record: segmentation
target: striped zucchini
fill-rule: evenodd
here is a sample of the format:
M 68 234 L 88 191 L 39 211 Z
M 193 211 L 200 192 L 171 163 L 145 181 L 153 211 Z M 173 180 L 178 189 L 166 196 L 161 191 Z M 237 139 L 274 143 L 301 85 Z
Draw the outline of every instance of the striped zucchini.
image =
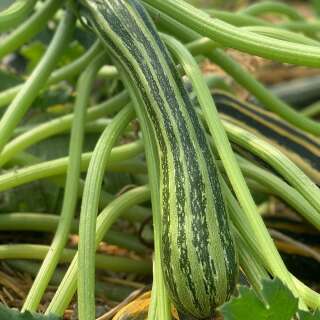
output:
M 162 243 L 161 256 L 164 275 L 170 297 L 178 310 L 197 319 L 206 319 L 212 316 L 215 307 L 225 302 L 233 293 L 238 273 L 238 263 L 224 202 L 222 196 L 214 158 L 205 135 L 204 129 L 196 114 L 194 107 L 182 83 L 172 59 L 157 33 L 153 23 L 137 0 L 81 0 L 83 15 L 104 43 L 112 56 L 131 80 L 144 103 L 141 107 L 149 119 L 157 144 L 160 162 L 160 199 L 162 218 Z
M 320 184 L 320 140 L 294 126 L 274 114 L 254 105 L 240 100 L 227 93 L 220 91 L 214 91 L 213 97 L 220 115 L 223 120 L 234 124 L 245 129 L 266 140 L 275 146 L 285 154 L 311 178 L 315 183 Z

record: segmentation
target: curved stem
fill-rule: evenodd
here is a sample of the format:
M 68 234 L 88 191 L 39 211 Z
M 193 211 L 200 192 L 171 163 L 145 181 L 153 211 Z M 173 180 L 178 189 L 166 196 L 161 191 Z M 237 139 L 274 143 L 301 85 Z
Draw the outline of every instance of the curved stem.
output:
M 94 297 L 95 273 L 95 263 L 94 258 L 96 245 L 95 244 L 96 216 L 97 213 L 103 175 L 107 163 L 110 157 L 110 152 L 117 139 L 133 117 L 134 113 L 132 108 L 129 104 L 115 116 L 112 123 L 105 130 L 98 141 L 94 150 L 89 166 L 85 183 L 81 208 L 80 218 L 79 233 L 80 240 L 79 243 L 79 265 L 78 288 L 78 305 L 79 319 L 83 320 L 95 319 L 95 301 Z
M 112 201 L 99 215 L 97 221 L 95 244 L 97 246 L 114 221 L 125 211 L 127 211 L 130 207 L 146 201 L 150 198 L 150 193 L 148 187 L 140 187 L 129 191 Z M 62 315 L 69 304 L 76 290 L 77 285 L 78 265 L 78 253 L 74 258 L 56 292 L 46 311 L 47 315 L 51 313 L 59 315 Z
M 104 55 L 100 54 L 87 68 L 82 74 L 78 80 L 77 89 L 78 94 L 75 103 L 75 113 L 72 126 L 70 139 L 68 167 L 63 202 L 59 223 L 54 237 L 49 250 L 37 275 L 23 305 L 22 310 L 36 311 L 45 290 L 53 274 L 63 249 L 67 241 L 77 201 L 78 189 L 78 181 L 80 177 L 81 154 L 84 136 L 84 127 L 86 110 L 89 100 L 91 90 L 97 71 L 104 61 Z
M 135 260 L 123 257 L 112 256 L 108 256 L 104 254 L 95 254 L 93 258 L 96 262 L 97 268 L 110 271 L 119 272 L 127 272 L 140 274 L 144 275 L 151 274 L 152 268 L 151 261 Z M 13 244 L 9 245 L 0 245 L 0 260 L 11 259 L 19 259 L 42 260 L 46 257 L 51 247 L 43 245 L 25 244 Z M 74 258 L 76 254 L 76 250 L 70 249 L 64 249 L 60 258 L 59 263 L 70 263 Z
M 38 0 L 16 0 L 15 2 L 11 4 L 8 8 L 0 12 L 0 32 L 4 32 L 9 30 L 17 26 L 24 21 L 24 20 L 32 11 L 37 1 Z
M 319 230 L 320 230 L 320 215 L 314 207 L 294 188 L 280 178 L 273 174 L 251 163 L 247 160 L 238 157 L 239 164 L 242 171 L 246 178 L 251 178 L 255 181 L 262 185 L 267 189 L 269 194 L 275 195 L 284 201 L 298 212 L 302 216 Z
M 320 67 L 320 48 L 312 46 L 299 45 L 258 35 L 251 32 L 247 32 L 224 22 L 218 19 L 214 19 L 202 11 L 180 0 L 143 0 L 147 3 L 174 18 L 178 21 L 189 27 L 203 36 L 212 39 L 225 46 L 233 48 L 241 51 L 273 60 L 300 65 Z
M 251 16 L 251 15 L 226 11 L 213 9 L 209 9 L 205 11 L 213 18 L 217 18 L 232 25 L 240 27 L 249 26 L 271 26 L 273 25 L 269 22 L 265 20 Z
M 320 21 L 318 20 L 314 21 L 307 22 L 301 21 L 290 21 L 280 24 L 279 27 L 289 30 L 293 31 L 306 33 L 309 34 L 318 33 L 319 31 L 320 25 Z
M 320 112 L 320 102 L 318 101 L 311 105 L 310 105 L 302 110 L 302 114 L 309 117 L 313 117 L 319 114 Z
M 22 213 L 1 213 L 0 218 L 0 230 L 5 231 L 21 231 L 44 232 L 48 232 L 53 233 L 56 231 L 59 221 L 59 216 L 54 214 L 44 213 L 28 213 L 26 212 Z M 109 230 L 107 234 L 104 236 L 103 240 L 108 243 L 112 244 L 131 250 L 135 251 L 142 254 L 146 253 L 147 249 L 139 240 L 138 238 L 130 234 L 125 234 L 121 232 L 113 230 Z M 70 232 L 73 233 L 78 233 L 79 220 L 72 220 Z M 124 220 L 126 215 L 123 215 Z
M 294 21 L 301 21 L 305 20 L 303 16 L 296 10 L 292 7 L 284 3 L 273 1 L 261 1 L 263 2 L 256 3 L 247 7 L 246 8 L 239 11 L 242 14 L 246 14 L 254 16 L 257 16 L 270 13 L 277 13 L 285 16 L 290 19 Z
M 261 291 L 262 287 L 262 279 L 270 279 L 270 276 L 260 263 L 252 255 L 250 248 L 237 229 L 233 225 L 233 233 L 235 238 L 235 242 L 237 246 L 237 250 L 239 255 L 239 260 L 241 267 L 243 270 L 250 283 L 258 295 Z
M 269 254 L 261 250 L 258 240 L 251 227 L 250 222 L 240 206 L 239 205 L 228 186 L 223 179 L 221 179 L 223 187 L 224 192 L 228 206 L 231 220 L 242 238 L 247 244 L 250 249 L 250 253 L 253 255 L 255 260 L 258 261 L 260 260 L 263 265 L 267 270 L 271 271 L 272 269 L 269 263 Z M 299 280 L 295 279 L 293 275 L 289 273 L 291 278 L 295 285 L 298 291 L 299 295 L 307 305 L 313 308 L 318 308 L 320 305 L 320 295 L 307 287 L 302 283 Z M 301 307 L 305 307 L 303 304 Z
M 48 21 L 56 12 L 63 2 L 63 0 L 47 0 L 40 10 L 34 13 L 28 20 L 23 23 L 16 29 L 7 37 L 3 39 L 0 43 L 0 60 L 7 54 L 15 50 L 43 29 L 46 25 Z
M 46 84 L 47 86 L 60 82 L 58 81 L 66 80 L 82 72 L 85 67 L 94 59 L 101 49 L 99 41 L 96 41 L 87 52 L 80 57 L 69 64 L 58 69 L 52 72 L 52 73 L 48 79 Z M 0 92 L 0 108 L 6 106 L 10 103 L 23 87 L 23 84 L 20 84 Z
M 11 136 L 16 126 L 24 115 L 34 100 L 37 96 L 39 91 L 43 86 L 53 69 L 58 60 L 68 44 L 71 35 L 72 35 L 75 23 L 75 17 L 70 12 L 66 12 L 45 54 L 31 75 L 3 115 L 0 121 L 0 150 L 1 152 L 4 146 Z
M 157 10 L 148 5 L 147 6 L 148 10 L 156 17 L 160 14 L 160 24 L 166 26 L 170 26 L 170 32 L 172 31 L 176 33 L 178 37 L 182 38 L 184 41 L 189 42 L 186 46 L 193 54 L 204 54 L 228 73 L 234 79 L 251 93 L 267 108 L 301 129 L 314 134 L 320 136 L 320 126 L 319 122 L 313 120 L 296 111 L 280 99 L 267 89 L 248 72 L 243 69 L 241 65 L 232 59 L 220 49 L 217 49 L 217 43 L 206 38 L 202 38 L 191 29 L 183 25 Z
M 0 155 L 0 166 L 2 166 L 14 156 L 32 145 L 52 136 L 63 132 L 69 129 L 74 118 L 74 114 L 68 114 L 43 123 L 24 133 L 11 140 L 4 148 Z M 96 106 L 87 109 L 86 121 L 91 121 L 99 118 L 100 117 L 109 115 L 120 109 L 129 101 L 127 92 L 123 92 Z
M 129 158 L 135 156 L 134 152 L 138 152 L 136 148 L 141 144 L 140 149 L 142 153 L 143 147 L 143 143 L 139 141 L 135 142 L 137 143 L 122 145 L 111 150 L 110 162 L 115 162 L 114 164 L 110 163 L 108 166 L 109 170 L 117 172 L 131 172 L 135 174 L 140 173 L 146 173 L 145 165 L 143 163 L 132 160 L 124 161 L 124 158 Z M 124 219 L 134 223 L 136 222 L 140 223 L 146 221 L 151 215 L 150 209 L 140 206 L 129 208 L 123 215 Z M 27 165 L 38 164 L 41 162 L 39 158 L 23 153 L 16 163 L 19 165 Z M 111 201 L 116 197 L 102 190 L 98 208 L 102 209 Z M 53 183 L 61 188 L 65 188 L 65 181 L 64 176 L 56 176 L 50 177 L 47 178 Z M 82 179 L 78 180 L 79 187 L 78 198 L 82 198 L 84 184 Z M 82 168 L 87 169 L 90 160 L 91 154 L 89 154 L 89 157 L 86 161 L 82 162 Z M 23 176 L 18 176 L 17 179 L 23 179 Z M 64 168 L 65 172 L 67 167 Z M 145 182 L 141 183 L 145 185 Z
M 320 46 L 320 42 L 304 35 L 302 34 L 296 33 L 288 30 L 271 27 L 257 26 L 250 26 L 248 27 L 242 27 L 246 30 L 273 38 L 281 40 L 288 41 L 293 43 L 297 43 L 314 46 Z
M 317 211 L 320 215 L 320 191 L 318 187 L 288 158 L 277 149 L 266 141 L 243 129 L 228 122 L 224 122 L 224 124 L 230 140 L 248 150 L 268 163 L 273 169 L 279 173 L 297 190 L 302 194 Z
M 284 119 L 285 119 L 292 124 L 306 131 L 314 134 L 320 137 L 320 123 L 311 119 L 296 111 L 274 95 L 267 89 L 248 72 L 243 69 L 242 66 L 226 55 L 223 51 L 216 49 L 206 55 L 229 74 L 234 79 L 250 92 L 268 109 L 274 112 Z
M 113 283 L 104 281 L 102 282 L 98 281 L 96 284 L 96 291 L 100 296 L 105 297 L 113 301 L 122 301 L 134 290 L 128 286 Z M 24 273 L 28 273 L 31 277 L 35 277 L 40 266 L 40 263 L 34 262 L 27 260 L 7 260 L 6 263 L 8 265 L 13 269 Z M 63 278 L 65 271 L 61 268 L 57 268 L 52 278 L 51 284 L 58 286 Z
M 43 162 L 24 168 L 13 170 L 0 176 L 0 192 L 32 181 L 65 174 L 67 170 L 69 158 L 67 157 L 57 159 Z M 108 170 L 116 172 L 146 173 L 145 165 L 138 161 L 123 161 L 125 160 L 134 157 L 143 151 L 143 142 L 138 141 L 116 147 L 111 151 L 110 160 L 107 166 Z M 92 157 L 92 153 L 84 153 L 81 157 L 81 171 L 85 171 L 87 169 Z

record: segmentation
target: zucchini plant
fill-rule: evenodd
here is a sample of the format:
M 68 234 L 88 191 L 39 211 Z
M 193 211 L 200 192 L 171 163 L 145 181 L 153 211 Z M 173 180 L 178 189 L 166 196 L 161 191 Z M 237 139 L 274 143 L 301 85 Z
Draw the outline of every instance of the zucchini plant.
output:
M 31 41 L 50 19 L 55 27 L 47 49 L 25 80 L 0 92 L 1 117 L 0 122 L 0 190 L 4 193 L 28 183 L 43 180 L 63 190 L 62 200 L 58 204 L 59 218 L 51 214 L 19 213 L 0 214 L 0 230 L 22 230 L 55 232 L 50 246 L 20 244 L 0 246 L 0 258 L 5 259 L 43 259 L 22 308 L 29 315 L 37 309 L 60 261 L 71 263 L 44 314 L 62 316 L 77 291 L 79 320 L 92 320 L 96 318 L 95 292 L 97 288 L 95 268 L 146 275 L 152 272 L 152 291 L 143 305 L 143 318 L 171 320 L 173 307 L 180 319 L 212 319 L 220 309 L 225 316 L 234 307 L 234 300 L 225 305 L 236 292 L 240 272 L 263 300 L 262 287 L 270 277 L 285 292 L 290 292 L 291 306 L 290 313 L 304 314 L 320 307 L 320 296 L 289 272 L 258 210 L 256 196 L 273 194 L 292 208 L 319 231 L 320 225 L 319 161 L 320 157 L 320 124 L 305 113 L 296 110 L 257 80 L 227 53 L 228 48 L 280 62 L 315 68 L 320 66 L 320 41 L 315 22 L 309 22 L 294 9 L 282 3 L 261 2 L 235 13 L 218 10 L 200 10 L 181 0 L 68 0 L 25 1 L 18 0 L 0 14 L 0 30 L 6 34 L 0 40 L 0 59 L 19 51 L 21 46 Z M 136 237 L 110 228 L 120 218 L 142 226 L 151 216 L 153 223 L 153 272 L 150 260 L 119 259 L 112 263 L 109 258 L 96 254 L 96 248 L 103 239 L 139 253 L 148 253 L 146 246 Z M 72 112 L 64 109 L 63 114 L 30 126 L 28 120 L 39 98 L 63 83 L 71 87 L 75 96 Z M 217 76 L 205 77 L 199 66 L 204 57 L 216 64 L 247 90 L 261 106 L 237 98 L 228 83 Z M 33 149 L 45 140 L 68 134 L 69 147 L 64 157 L 44 160 Z M 70 40 L 81 42 L 85 36 L 90 44 L 82 55 L 65 62 Z M 276 13 L 286 17 L 288 21 L 274 26 L 259 16 L 266 13 Z M 79 232 L 78 252 L 65 250 L 69 234 Z M 121 191 L 107 187 L 110 176 L 106 171 L 120 174 Z M 89 133 L 94 133 L 94 144 L 87 151 Z M 268 168 L 255 161 L 255 157 L 268 164 Z M 75 220 L 78 203 L 81 219 Z M 45 116 L 52 116 L 48 107 Z M 313 115 L 319 111 L 313 106 Z M 131 182 L 135 187 L 127 189 Z

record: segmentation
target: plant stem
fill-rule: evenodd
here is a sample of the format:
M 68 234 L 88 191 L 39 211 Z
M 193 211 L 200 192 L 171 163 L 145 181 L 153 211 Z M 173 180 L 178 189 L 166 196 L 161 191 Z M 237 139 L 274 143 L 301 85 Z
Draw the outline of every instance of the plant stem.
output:
M 234 225 L 239 232 L 242 238 L 247 244 L 248 248 L 250 249 L 250 253 L 258 263 L 264 266 L 268 270 L 270 270 L 270 266 L 268 263 L 268 254 L 267 256 L 261 251 L 256 238 L 251 229 L 250 224 L 242 210 L 233 195 L 226 183 L 222 180 L 223 187 L 228 205 L 230 217 Z M 309 307 L 315 309 L 319 308 L 320 304 L 320 295 L 308 287 L 299 280 L 291 274 L 290 275 L 296 286 L 298 290 L 299 294 Z
M 0 43 L 0 60 L 6 55 L 15 50 L 20 46 L 25 43 L 44 28 L 47 24 L 48 20 L 54 15 L 63 2 L 63 0 L 47 0 L 40 10 L 36 12 L 27 20 L 23 23 L 16 29 L 7 37 L 3 39 Z
M 231 141 L 232 141 L 253 153 L 268 163 L 275 171 L 279 173 L 295 188 L 299 191 L 302 195 L 316 210 L 320 215 L 320 191 L 318 187 L 288 158 L 277 149 L 266 141 L 245 130 L 230 123 L 225 122 L 225 127 Z M 314 221 L 317 225 L 319 223 Z
M 111 170 L 120 171 L 131 171 L 136 174 L 141 170 L 145 173 L 145 165 L 136 161 L 123 161 L 123 156 L 131 158 L 130 157 L 130 153 L 133 156 L 130 150 L 131 149 L 130 145 L 135 149 L 134 145 L 130 144 L 125 144 L 115 148 L 111 151 L 110 160 L 121 163 L 115 163 L 108 166 Z M 151 215 L 150 209 L 140 206 L 129 208 L 127 212 L 123 213 L 123 217 L 130 222 L 134 223 L 136 222 L 140 223 L 146 221 Z M 30 165 L 35 163 L 37 164 L 42 161 L 40 159 L 29 154 L 21 154 L 21 156 L 13 163 L 17 163 L 19 165 Z M 115 196 L 106 192 L 102 189 L 99 204 L 99 208 L 102 209 L 111 201 L 113 200 Z M 65 186 L 65 180 L 63 176 L 53 176 L 52 178 L 48 177 L 51 182 L 62 188 L 66 187 Z M 82 198 L 84 184 L 82 179 L 78 180 L 79 187 L 78 198 Z M 88 161 L 82 163 L 83 167 L 85 170 L 88 166 L 90 160 L 90 156 Z M 143 148 L 143 144 L 141 141 L 137 141 L 137 144 L 141 143 L 141 151 Z M 118 156 L 115 156 L 117 152 Z M 121 152 L 123 155 L 121 157 Z M 119 155 L 119 159 L 117 159 Z
M 90 94 L 97 71 L 104 62 L 104 54 L 100 54 L 96 59 L 92 61 L 86 69 L 81 75 L 78 81 L 77 88 L 78 94 L 75 103 L 75 112 L 71 131 L 69 151 L 69 157 L 66 181 L 65 189 L 61 212 L 58 226 L 49 250 L 37 275 L 23 305 L 22 310 L 36 311 L 42 297 L 59 260 L 62 251 L 67 242 L 76 205 L 78 196 L 78 181 L 80 177 L 81 154 L 84 136 L 84 129 L 86 110 L 89 100 Z
M 211 60 L 216 63 L 241 85 L 257 98 L 266 108 L 274 112 L 284 119 L 307 132 L 320 136 L 320 126 L 319 122 L 313 120 L 296 111 L 276 96 L 266 88 L 258 81 L 238 63 L 231 58 L 221 50 L 217 49 L 218 45 L 217 43 L 206 38 L 202 38 L 193 30 L 176 21 L 167 15 L 148 5 L 146 6 L 153 16 L 157 17 L 160 15 L 159 23 L 165 28 L 167 32 L 174 33 L 179 38 L 186 42 L 190 42 L 186 46 L 192 54 L 204 54 Z
M 79 265 L 78 288 L 78 305 L 79 319 L 84 320 L 95 319 L 95 301 L 94 296 L 95 274 L 95 263 L 94 259 L 95 251 L 95 241 L 96 219 L 103 175 L 107 163 L 110 157 L 110 151 L 113 146 L 134 115 L 133 110 L 129 104 L 115 116 L 112 122 L 105 130 L 99 139 L 97 143 L 90 161 L 85 184 L 83 194 L 80 217 L 79 234 L 80 239 L 79 244 Z
M 318 101 L 313 104 L 307 107 L 302 110 L 302 114 L 306 116 L 311 117 L 317 116 L 320 112 L 320 102 Z
M 235 227 L 233 227 L 233 233 L 235 238 L 235 242 L 237 245 L 237 252 L 238 250 L 240 264 L 251 285 L 252 285 L 255 290 L 258 295 L 262 288 L 262 279 L 270 279 L 270 277 L 266 270 L 259 263 L 252 255 L 250 248 Z
M 212 39 L 225 46 L 230 47 L 248 53 L 269 59 L 287 63 L 307 66 L 320 67 L 320 48 L 312 46 L 294 44 L 244 31 L 237 28 L 218 19 L 214 19 L 202 11 L 180 0 L 143 0 L 147 3 L 174 18 L 178 21 L 189 27 L 203 36 Z
M 11 140 L 4 148 L 0 156 L 0 166 L 4 165 L 8 161 L 15 155 L 36 143 L 52 136 L 63 132 L 69 129 L 74 118 L 74 114 L 69 114 L 46 122 L 41 124 Z M 106 101 L 87 109 L 86 120 L 91 121 L 103 116 L 107 116 L 122 108 L 129 101 L 127 92 L 123 92 Z
M 5 32 L 17 26 L 24 21 L 24 20 L 32 11 L 37 1 L 38 0 L 18 0 L 13 3 L 6 9 L 0 12 L 0 32 Z
M 244 13 L 232 12 L 214 9 L 209 9 L 205 11 L 213 18 L 217 18 L 234 26 L 240 27 L 249 26 L 272 26 L 273 24 L 267 21 Z
M 131 207 L 148 200 L 150 196 L 150 190 L 146 187 L 138 187 L 123 194 L 110 203 L 100 214 L 97 220 L 97 224 L 95 242 L 96 246 L 97 246 L 114 221 L 125 211 L 126 211 Z M 62 315 L 69 304 L 76 290 L 77 285 L 78 265 L 78 253 L 74 258 L 66 273 L 64 278 L 57 290 L 47 309 L 45 314 L 47 315 L 51 313 L 59 315 Z
M 243 86 L 250 92 L 268 109 L 274 112 L 287 121 L 303 130 L 314 134 L 320 137 L 320 126 L 319 122 L 313 120 L 294 110 L 274 95 L 259 82 L 248 72 L 243 69 L 239 64 L 226 55 L 223 51 L 216 49 L 208 54 L 208 56 L 212 61 L 216 63 L 230 75 L 235 80 Z
M 258 183 L 262 185 L 267 189 L 269 194 L 275 195 L 286 202 L 290 206 L 296 210 L 297 212 L 318 229 L 320 230 L 320 216 L 317 210 L 294 188 L 280 178 L 270 172 L 259 167 L 247 160 L 239 157 L 237 157 L 241 170 L 246 178 L 252 179 Z
M 140 274 L 142 275 L 151 274 L 152 270 L 152 266 L 151 261 L 135 260 L 126 257 L 108 256 L 104 254 L 95 254 L 93 258 L 96 262 L 97 268 L 110 271 L 117 272 L 127 272 Z M 8 245 L 0 245 L 0 260 L 11 259 L 19 259 L 42 260 L 47 256 L 50 247 L 45 245 L 23 244 L 12 244 Z M 70 263 L 74 258 L 76 254 L 76 250 L 70 249 L 63 249 L 62 253 L 59 260 L 59 263 Z
M 64 17 L 60 23 L 54 36 L 45 54 L 31 75 L 3 115 L 0 121 L 0 150 L 1 152 L 6 143 L 10 138 L 15 128 L 34 100 L 37 96 L 39 91 L 43 86 L 61 55 L 67 46 L 74 29 L 75 21 L 75 17 L 70 12 L 66 12 Z
M 225 181 L 221 177 L 220 181 L 221 181 L 226 201 L 228 205 L 230 217 L 232 222 L 238 231 L 244 241 L 247 243 L 251 253 L 256 261 L 261 261 L 266 269 L 270 271 L 274 268 L 270 265 L 269 253 L 262 250 L 258 239 L 252 229 L 251 224 L 247 216 L 239 205 Z M 291 280 L 294 284 L 299 297 L 300 297 L 299 302 L 300 308 L 306 310 L 307 308 L 305 304 L 306 302 L 309 306 L 317 304 L 317 300 L 319 300 L 318 294 L 314 291 L 310 292 L 309 290 L 309 295 L 306 300 L 306 291 L 300 290 L 300 286 L 305 286 L 298 281 L 288 272 L 288 274 L 291 278 Z M 299 289 L 298 288 L 298 282 L 299 284 Z
M 44 232 L 48 232 L 53 233 L 56 231 L 59 221 L 59 216 L 53 214 L 43 213 L 28 213 L 26 212 L 22 213 L 0 213 L 0 230 L 5 231 L 21 231 Z M 139 240 L 136 236 L 130 234 L 126 234 L 115 230 L 109 230 L 103 239 L 105 242 L 122 247 L 142 254 L 146 253 L 147 249 Z M 78 233 L 79 220 L 72 220 L 70 232 L 73 233 Z
M 0 176 L 0 192 L 32 181 L 65 174 L 67 170 L 69 158 L 67 157 L 57 159 L 43 162 L 24 168 L 13 170 Z M 141 141 L 138 141 L 123 145 L 114 148 L 111 153 L 110 160 L 107 166 L 108 170 L 116 172 L 146 173 L 146 167 L 139 161 L 134 160 L 130 161 L 123 161 L 127 159 L 132 158 L 141 153 L 143 149 L 143 145 Z M 92 153 L 84 153 L 81 157 L 81 171 L 85 171 L 87 169 L 92 157 Z
M 69 79 L 78 74 L 94 59 L 101 49 L 99 41 L 96 41 L 87 52 L 80 57 L 69 64 L 58 69 L 52 72 L 52 73 L 48 79 L 46 85 L 48 86 L 59 82 L 60 81 Z M 12 101 L 22 88 L 24 84 L 19 84 L 1 92 L 0 93 L 0 108 L 5 106 Z
M 290 19 L 294 21 L 303 21 L 305 20 L 303 16 L 296 10 L 292 7 L 284 3 L 282 3 L 275 1 L 264 1 L 262 2 L 253 4 L 239 11 L 239 13 L 244 14 L 252 15 L 253 16 L 257 16 L 270 13 L 277 13 L 285 16 Z
M 132 288 L 126 287 L 122 285 L 119 285 L 102 281 L 104 282 L 97 281 L 96 286 L 96 293 L 101 296 L 114 301 L 122 301 L 133 291 Z M 35 277 L 39 268 L 41 267 L 39 263 L 23 260 L 9 260 L 5 262 L 12 268 L 19 271 L 23 273 L 27 273 L 31 275 L 31 277 Z M 65 271 L 61 268 L 57 268 L 52 278 L 50 283 L 56 286 L 62 281 Z
M 272 27 L 258 26 L 247 26 L 249 27 L 244 27 L 245 30 L 277 39 L 287 41 L 294 43 L 298 43 L 308 45 L 316 46 L 320 46 L 320 42 L 304 35 L 294 32 L 287 30 Z

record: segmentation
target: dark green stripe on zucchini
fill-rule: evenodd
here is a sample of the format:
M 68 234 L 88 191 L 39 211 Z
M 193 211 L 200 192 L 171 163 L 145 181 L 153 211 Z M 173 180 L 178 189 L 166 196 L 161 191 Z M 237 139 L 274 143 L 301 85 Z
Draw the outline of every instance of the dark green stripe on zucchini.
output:
M 132 80 L 144 104 L 140 106 L 149 118 L 157 141 L 160 163 L 160 196 L 162 220 L 162 262 L 165 279 L 172 300 L 178 309 L 199 319 L 206 319 L 212 316 L 215 308 L 229 298 L 234 289 L 238 272 L 237 258 L 220 187 L 216 166 L 204 130 L 168 52 L 158 35 L 151 20 L 138 1 L 110 0 L 82 0 L 82 11 L 97 34 L 103 40 L 111 55 Z

